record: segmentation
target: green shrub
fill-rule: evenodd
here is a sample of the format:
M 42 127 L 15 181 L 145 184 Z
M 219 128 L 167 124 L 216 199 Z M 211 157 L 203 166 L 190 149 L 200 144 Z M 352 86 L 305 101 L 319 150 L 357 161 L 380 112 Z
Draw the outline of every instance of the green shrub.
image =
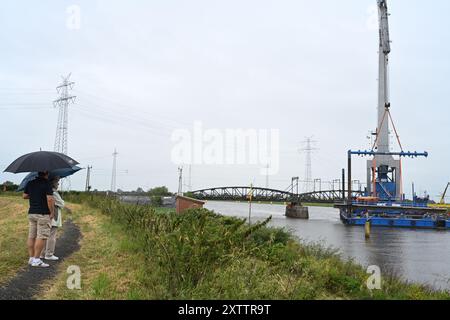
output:
M 125 204 L 105 195 L 79 194 L 67 194 L 66 199 L 73 202 L 84 203 L 100 210 L 114 221 L 124 227 L 134 239 L 134 243 L 123 243 L 122 249 L 144 254 L 151 267 L 142 274 L 141 287 L 133 289 L 129 298 L 145 296 L 145 290 L 162 292 L 163 299 L 345 299 L 349 298 L 370 299 L 398 298 L 402 299 L 449 298 L 447 293 L 432 291 L 422 286 L 406 284 L 395 277 L 386 276 L 382 291 L 369 291 L 365 285 L 368 276 L 363 268 L 350 261 L 343 261 L 337 251 L 316 243 L 303 243 L 284 230 L 266 227 L 271 218 L 263 222 L 249 226 L 244 219 L 221 216 L 205 209 L 192 209 L 180 215 L 171 210 L 158 209 L 151 206 L 144 206 Z M 97 279 L 94 288 L 99 297 L 108 286 L 107 277 Z

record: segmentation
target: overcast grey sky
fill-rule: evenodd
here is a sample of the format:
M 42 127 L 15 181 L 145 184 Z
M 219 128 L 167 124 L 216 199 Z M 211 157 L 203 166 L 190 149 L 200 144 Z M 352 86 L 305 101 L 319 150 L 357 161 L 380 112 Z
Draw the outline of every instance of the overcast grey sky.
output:
M 3 169 L 18 156 L 40 149 L 53 150 L 58 112 L 51 105 L 57 96 L 55 88 L 61 81 L 61 76 L 72 72 L 78 102 L 70 107 L 69 154 L 84 165 L 93 165 L 92 185 L 98 189 L 109 189 L 111 180 L 112 156 L 115 147 L 119 151 L 117 186 L 123 190 L 166 185 L 175 191 L 177 186 L 177 165 L 171 162 L 172 134 L 177 129 L 193 130 L 194 122 L 200 120 L 205 129 L 280 129 L 280 172 L 270 178 L 270 187 L 286 189 L 292 176 L 305 177 L 305 155 L 297 152 L 306 136 L 313 136 L 317 143 L 312 159 L 313 177 L 328 181 L 340 177 L 340 169 L 346 166 L 346 150 L 368 148 L 367 132 L 376 128 L 378 30 L 374 28 L 373 11 L 376 0 L 359 0 L 205 1 L 47 1 L 10 1 L 2 3 L 0 15 L 0 56 L 2 63 L 0 78 L 0 164 Z M 405 190 L 415 180 L 419 191 L 428 191 L 433 197 L 438 195 L 450 179 L 448 138 L 449 132 L 450 23 L 447 17 L 450 7 L 450 1 L 393 0 L 388 2 L 390 8 L 392 48 L 391 61 L 391 90 L 392 112 L 405 149 L 431 152 L 428 159 L 406 160 L 404 164 Z M 232 185 L 265 184 L 265 176 L 260 173 L 261 166 L 248 165 L 220 166 L 195 165 L 192 169 L 192 188 Z M 67 22 L 70 17 L 66 9 L 75 4 L 81 9 L 81 29 L 67 28 Z M 72 178 L 72 187 L 84 189 L 85 171 Z M 356 164 L 355 179 L 365 180 L 365 160 Z M 18 182 L 24 176 L 1 173 L 0 179 Z

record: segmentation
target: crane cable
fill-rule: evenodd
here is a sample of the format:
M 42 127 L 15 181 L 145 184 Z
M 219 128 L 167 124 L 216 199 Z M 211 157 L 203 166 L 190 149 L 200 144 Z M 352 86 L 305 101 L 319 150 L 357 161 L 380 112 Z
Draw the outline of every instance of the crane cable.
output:
M 385 108 L 385 111 L 381 122 L 379 128 L 383 126 L 386 116 L 387 115 L 393 127 L 394 132 L 396 136 L 397 141 L 402 152 L 404 151 L 401 142 L 400 137 L 397 130 L 392 116 L 390 112 L 389 105 L 388 103 Z M 402 197 L 403 193 L 403 181 L 402 162 L 402 158 L 400 155 L 399 160 L 399 171 L 400 197 Z M 373 176 L 374 192 L 375 197 L 376 195 L 376 183 L 375 179 L 376 161 L 374 156 L 373 163 Z M 377 130 L 376 135 L 376 139 L 372 148 L 373 152 L 377 146 L 378 148 L 379 130 Z
M 373 196 L 376 197 L 377 197 L 376 185 L 376 158 L 374 155 L 372 163 L 373 170 L 372 168 L 372 179 L 373 187 L 372 185 L 373 191 Z M 376 146 L 378 148 L 379 131 L 377 127 L 376 138 L 374 144 L 372 148 L 372 151 L 374 151 Z M 386 115 L 389 109 L 386 106 L 383 116 L 382 120 L 379 126 L 380 129 L 383 125 L 386 117 Z
M 400 186 L 400 197 L 403 198 L 403 175 L 402 162 L 402 158 L 400 155 L 399 160 L 399 176 L 400 182 L 399 180 Z M 387 112 L 395 133 L 397 140 L 397 141 L 402 152 L 403 152 L 403 148 L 401 143 L 400 138 L 396 129 L 396 127 L 389 109 L 387 109 Z

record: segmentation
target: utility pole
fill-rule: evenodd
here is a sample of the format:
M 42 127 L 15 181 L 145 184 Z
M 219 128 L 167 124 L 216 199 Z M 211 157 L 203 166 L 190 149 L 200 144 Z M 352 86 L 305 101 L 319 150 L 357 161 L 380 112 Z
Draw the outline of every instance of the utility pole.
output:
M 116 192 L 116 185 L 117 167 L 117 158 L 118 154 L 116 149 L 115 148 L 113 155 L 113 166 L 112 173 L 111 186 L 111 190 L 112 192 Z
M 178 191 L 178 195 L 182 196 L 183 194 L 183 167 L 179 167 L 178 170 L 179 176 Z
M 88 166 L 87 168 L 86 185 L 85 190 L 86 192 L 90 192 L 91 188 L 90 181 L 91 172 L 92 166 Z
M 252 185 L 251 183 L 249 192 L 247 196 L 247 197 L 249 201 L 249 221 L 248 219 L 249 225 L 251 225 L 252 209 L 253 192 L 253 183 Z
M 265 186 L 267 190 L 269 187 L 269 173 L 270 165 L 269 162 L 266 166 L 266 186 Z
M 307 137 L 305 141 L 301 142 L 306 146 L 301 149 L 300 148 L 300 152 L 305 152 L 305 173 L 304 192 L 306 193 L 311 192 L 311 186 L 313 182 L 312 179 L 312 152 L 316 150 L 318 150 L 317 149 L 313 147 L 313 144 L 317 142 L 312 140 L 313 137 Z

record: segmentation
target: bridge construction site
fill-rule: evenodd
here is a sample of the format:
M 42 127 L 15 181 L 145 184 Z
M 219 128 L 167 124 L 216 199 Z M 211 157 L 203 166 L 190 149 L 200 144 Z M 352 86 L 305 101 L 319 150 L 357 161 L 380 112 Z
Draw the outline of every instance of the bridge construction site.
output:
M 303 210 L 301 203 L 313 202 L 320 203 L 335 203 L 335 208 L 339 209 L 341 221 L 345 224 L 351 226 L 365 226 L 367 232 L 371 226 L 436 229 L 450 229 L 450 220 L 447 209 L 444 205 L 445 195 L 449 186 L 447 186 L 440 204 L 436 205 L 431 205 L 429 197 L 420 198 L 413 191 L 413 198 L 408 200 L 405 195 L 403 185 L 403 174 L 402 159 L 406 158 L 429 157 L 428 151 L 416 152 L 405 151 L 402 144 L 391 113 L 391 104 L 389 88 L 389 56 L 391 52 L 391 44 L 389 28 L 389 14 L 386 0 L 377 0 L 379 19 L 379 35 L 378 114 L 376 129 L 372 134 L 375 140 L 370 150 L 347 150 L 348 165 L 346 178 L 343 170 L 342 185 L 339 190 L 316 191 L 300 194 L 294 191 L 294 177 L 290 190 L 283 191 L 264 188 L 242 187 L 229 187 L 213 188 L 192 192 L 195 197 L 205 200 L 245 200 L 249 197 L 255 201 L 288 202 L 286 215 L 296 217 L 297 208 Z M 353 190 L 352 161 L 354 156 L 367 157 L 367 187 L 363 190 Z M 394 133 L 399 150 L 395 152 L 391 150 L 390 133 Z M 299 218 L 308 218 L 308 214 L 301 214 Z

